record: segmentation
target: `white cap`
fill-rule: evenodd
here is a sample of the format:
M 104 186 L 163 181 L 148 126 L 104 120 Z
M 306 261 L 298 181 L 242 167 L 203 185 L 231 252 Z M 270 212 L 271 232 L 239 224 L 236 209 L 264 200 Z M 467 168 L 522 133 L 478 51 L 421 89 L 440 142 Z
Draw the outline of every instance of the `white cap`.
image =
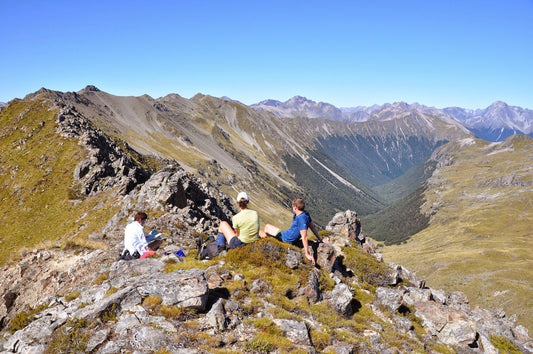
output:
M 247 193 L 245 192 L 240 192 L 237 197 L 237 202 L 241 200 L 242 199 L 246 199 L 244 200 L 249 201 L 249 197 Z

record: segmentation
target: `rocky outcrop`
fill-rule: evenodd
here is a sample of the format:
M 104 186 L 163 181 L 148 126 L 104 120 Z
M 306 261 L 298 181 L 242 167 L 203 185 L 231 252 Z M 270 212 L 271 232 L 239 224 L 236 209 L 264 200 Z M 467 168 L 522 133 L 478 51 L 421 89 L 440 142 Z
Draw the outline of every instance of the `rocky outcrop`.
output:
M 98 130 L 94 128 L 91 122 L 81 114 L 78 113 L 74 107 L 59 101 L 55 103 L 61 108 L 56 120 L 58 133 L 63 136 L 79 139 L 79 144 L 85 147 L 88 153 L 87 159 L 81 161 L 76 167 L 73 174 L 74 180 L 74 187 L 83 196 L 92 194 L 118 186 L 118 193 L 124 195 L 130 192 L 135 186 L 146 181 L 149 176 L 149 172 L 137 166 L 133 161 L 114 141 Z
M 85 251 L 75 257 L 59 250 L 28 254 L 16 267 L 7 267 L 1 271 L 4 292 L 0 306 L 10 314 L 4 317 L 3 337 L 0 341 L 0 350 L 17 353 L 53 351 L 61 340 L 76 339 L 85 352 L 106 353 L 125 351 L 155 351 L 160 350 L 198 352 L 198 335 L 212 347 L 245 352 L 253 347 L 249 343 L 265 329 L 253 325 L 254 321 L 265 320 L 293 347 L 312 352 L 324 347 L 318 335 L 322 327 L 317 318 L 303 312 L 292 318 L 281 316 L 284 312 L 271 302 L 276 289 L 270 281 L 245 277 L 233 266 L 228 267 L 222 258 L 205 269 L 198 268 L 171 270 L 168 265 L 180 264 L 181 260 L 173 255 L 128 261 L 109 259 L 110 251 Z M 399 265 L 390 264 L 391 286 L 378 286 L 374 292 L 366 291 L 355 276 L 337 264 L 329 275 L 334 284 L 330 290 L 324 290 L 325 273 L 315 268 L 310 271 L 308 284 L 300 284 L 298 292 L 286 297 L 285 303 L 296 296 L 294 301 L 326 306 L 321 308 L 321 316 L 327 316 L 327 312 L 337 313 L 347 321 L 365 306 L 373 315 L 366 324 L 367 328 L 359 333 L 339 324 L 329 324 L 336 328 L 326 347 L 341 353 L 363 351 L 373 353 L 411 351 L 414 345 L 421 347 L 439 344 L 461 352 L 497 352 L 491 339 L 494 335 L 503 337 L 522 352 L 531 352 L 533 343 L 524 327 L 516 324 L 514 317 L 477 308 L 471 308 L 465 295 L 458 292 L 447 293 L 418 285 L 416 276 Z M 303 257 L 294 264 L 294 250 L 291 245 L 280 263 L 289 271 L 305 270 Z M 41 308 L 24 325 L 12 326 L 14 307 L 20 314 L 28 310 L 28 306 Z M 402 348 L 390 347 L 385 322 L 401 337 L 411 338 Z M 420 338 L 414 331 L 415 326 L 421 326 L 428 333 Z M 373 298 L 368 304 L 362 304 L 357 292 Z M 34 292 L 28 281 L 36 285 L 40 296 L 33 298 L 27 294 Z M 54 268 L 63 270 L 50 274 L 44 270 Z M 351 333 L 350 344 L 345 342 L 346 333 Z M 57 285 L 45 288 L 44 283 Z M 336 331 L 344 335 L 335 338 Z M 24 300 L 26 306 L 18 306 Z

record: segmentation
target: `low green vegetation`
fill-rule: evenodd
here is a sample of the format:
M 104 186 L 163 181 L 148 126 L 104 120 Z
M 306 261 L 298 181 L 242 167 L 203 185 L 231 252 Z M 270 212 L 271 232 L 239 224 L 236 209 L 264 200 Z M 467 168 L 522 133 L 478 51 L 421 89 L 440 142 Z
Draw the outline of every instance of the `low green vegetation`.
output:
M 35 315 L 47 308 L 47 305 L 39 305 L 41 306 L 31 307 L 26 310 L 27 311 L 18 312 L 10 322 L 8 328 L 9 333 L 14 333 L 20 329 L 24 328 L 35 319 Z
M 492 335 L 490 335 L 490 340 L 494 347 L 499 350 L 500 353 L 513 354 L 519 354 L 523 352 L 508 340 L 508 339 L 502 336 Z
M 79 291 L 74 291 L 68 294 L 64 297 L 67 302 L 71 301 L 81 296 L 81 292 Z
M 82 319 L 71 319 L 53 333 L 45 353 L 49 354 L 56 353 L 66 354 L 75 353 L 82 353 L 86 351 L 88 341 L 92 333 L 86 321 Z
M 78 140 L 61 137 L 56 133 L 55 117 L 58 111 L 42 100 L 15 100 L 6 108 L 0 111 L 0 151 L 6 152 L 0 158 L 0 219 L 4 224 L 0 250 L 0 265 L 16 256 L 20 250 L 36 248 L 40 245 L 53 246 L 63 246 L 69 241 L 83 247 L 102 247 L 102 245 L 92 244 L 87 241 L 87 236 L 93 232 L 101 230 L 111 215 L 118 211 L 118 207 L 105 192 L 95 197 L 80 196 L 73 184 L 73 172 L 78 162 L 86 158 L 86 151 L 78 145 Z M 51 141 L 55 145 L 53 149 L 49 148 Z

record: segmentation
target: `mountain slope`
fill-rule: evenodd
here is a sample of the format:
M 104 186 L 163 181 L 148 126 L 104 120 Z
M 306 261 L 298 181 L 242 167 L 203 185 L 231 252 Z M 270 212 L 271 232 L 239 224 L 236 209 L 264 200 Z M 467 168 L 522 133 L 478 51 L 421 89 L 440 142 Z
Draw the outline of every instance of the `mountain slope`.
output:
M 0 110 L 0 181 L 1 219 L 4 225 L 1 239 L 0 264 L 17 255 L 19 250 L 26 248 L 31 249 L 40 244 L 61 244 L 68 240 L 86 245 L 89 233 L 101 230 L 107 221 L 106 217 L 117 210 L 112 193 L 108 192 L 92 197 L 80 197 L 80 193 L 75 184 L 73 176 L 78 163 L 88 158 L 88 152 L 78 144 L 78 139 L 60 136 L 57 131 L 56 118 L 60 109 L 53 102 L 44 100 L 15 100 Z
M 430 216 L 429 226 L 402 245 L 385 247 L 382 252 L 387 259 L 406 265 L 428 280 L 428 284 L 446 289 L 455 288 L 465 292 L 474 303 L 487 307 L 502 307 L 510 313 L 515 313 L 529 328 L 533 328 L 533 304 L 530 297 L 533 281 L 533 265 L 530 254 L 533 244 L 531 232 L 533 225 L 533 139 L 523 135 L 516 135 L 499 144 L 469 139 L 445 145 L 436 151 L 432 157 L 436 164 L 436 170 L 428 181 L 424 196 L 425 201 L 421 209 L 422 213 Z

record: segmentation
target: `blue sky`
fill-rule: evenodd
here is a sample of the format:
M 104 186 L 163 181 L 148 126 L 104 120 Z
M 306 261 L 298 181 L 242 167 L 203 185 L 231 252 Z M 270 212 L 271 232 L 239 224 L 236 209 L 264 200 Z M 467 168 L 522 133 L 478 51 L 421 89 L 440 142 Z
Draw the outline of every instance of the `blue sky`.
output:
M 157 98 L 173 92 L 189 99 L 197 93 L 230 97 L 249 105 L 269 98 L 284 101 L 296 95 L 342 107 L 378 104 L 401 101 L 439 107 L 484 108 L 498 100 L 533 110 L 533 0 L 469 1 L 420 0 L 362 1 L 222 1 L 180 0 L 173 1 L 21 0 L 0 0 L 0 102 L 20 98 L 43 87 L 61 91 L 77 91 L 90 84 L 114 95 L 148 95 Z

